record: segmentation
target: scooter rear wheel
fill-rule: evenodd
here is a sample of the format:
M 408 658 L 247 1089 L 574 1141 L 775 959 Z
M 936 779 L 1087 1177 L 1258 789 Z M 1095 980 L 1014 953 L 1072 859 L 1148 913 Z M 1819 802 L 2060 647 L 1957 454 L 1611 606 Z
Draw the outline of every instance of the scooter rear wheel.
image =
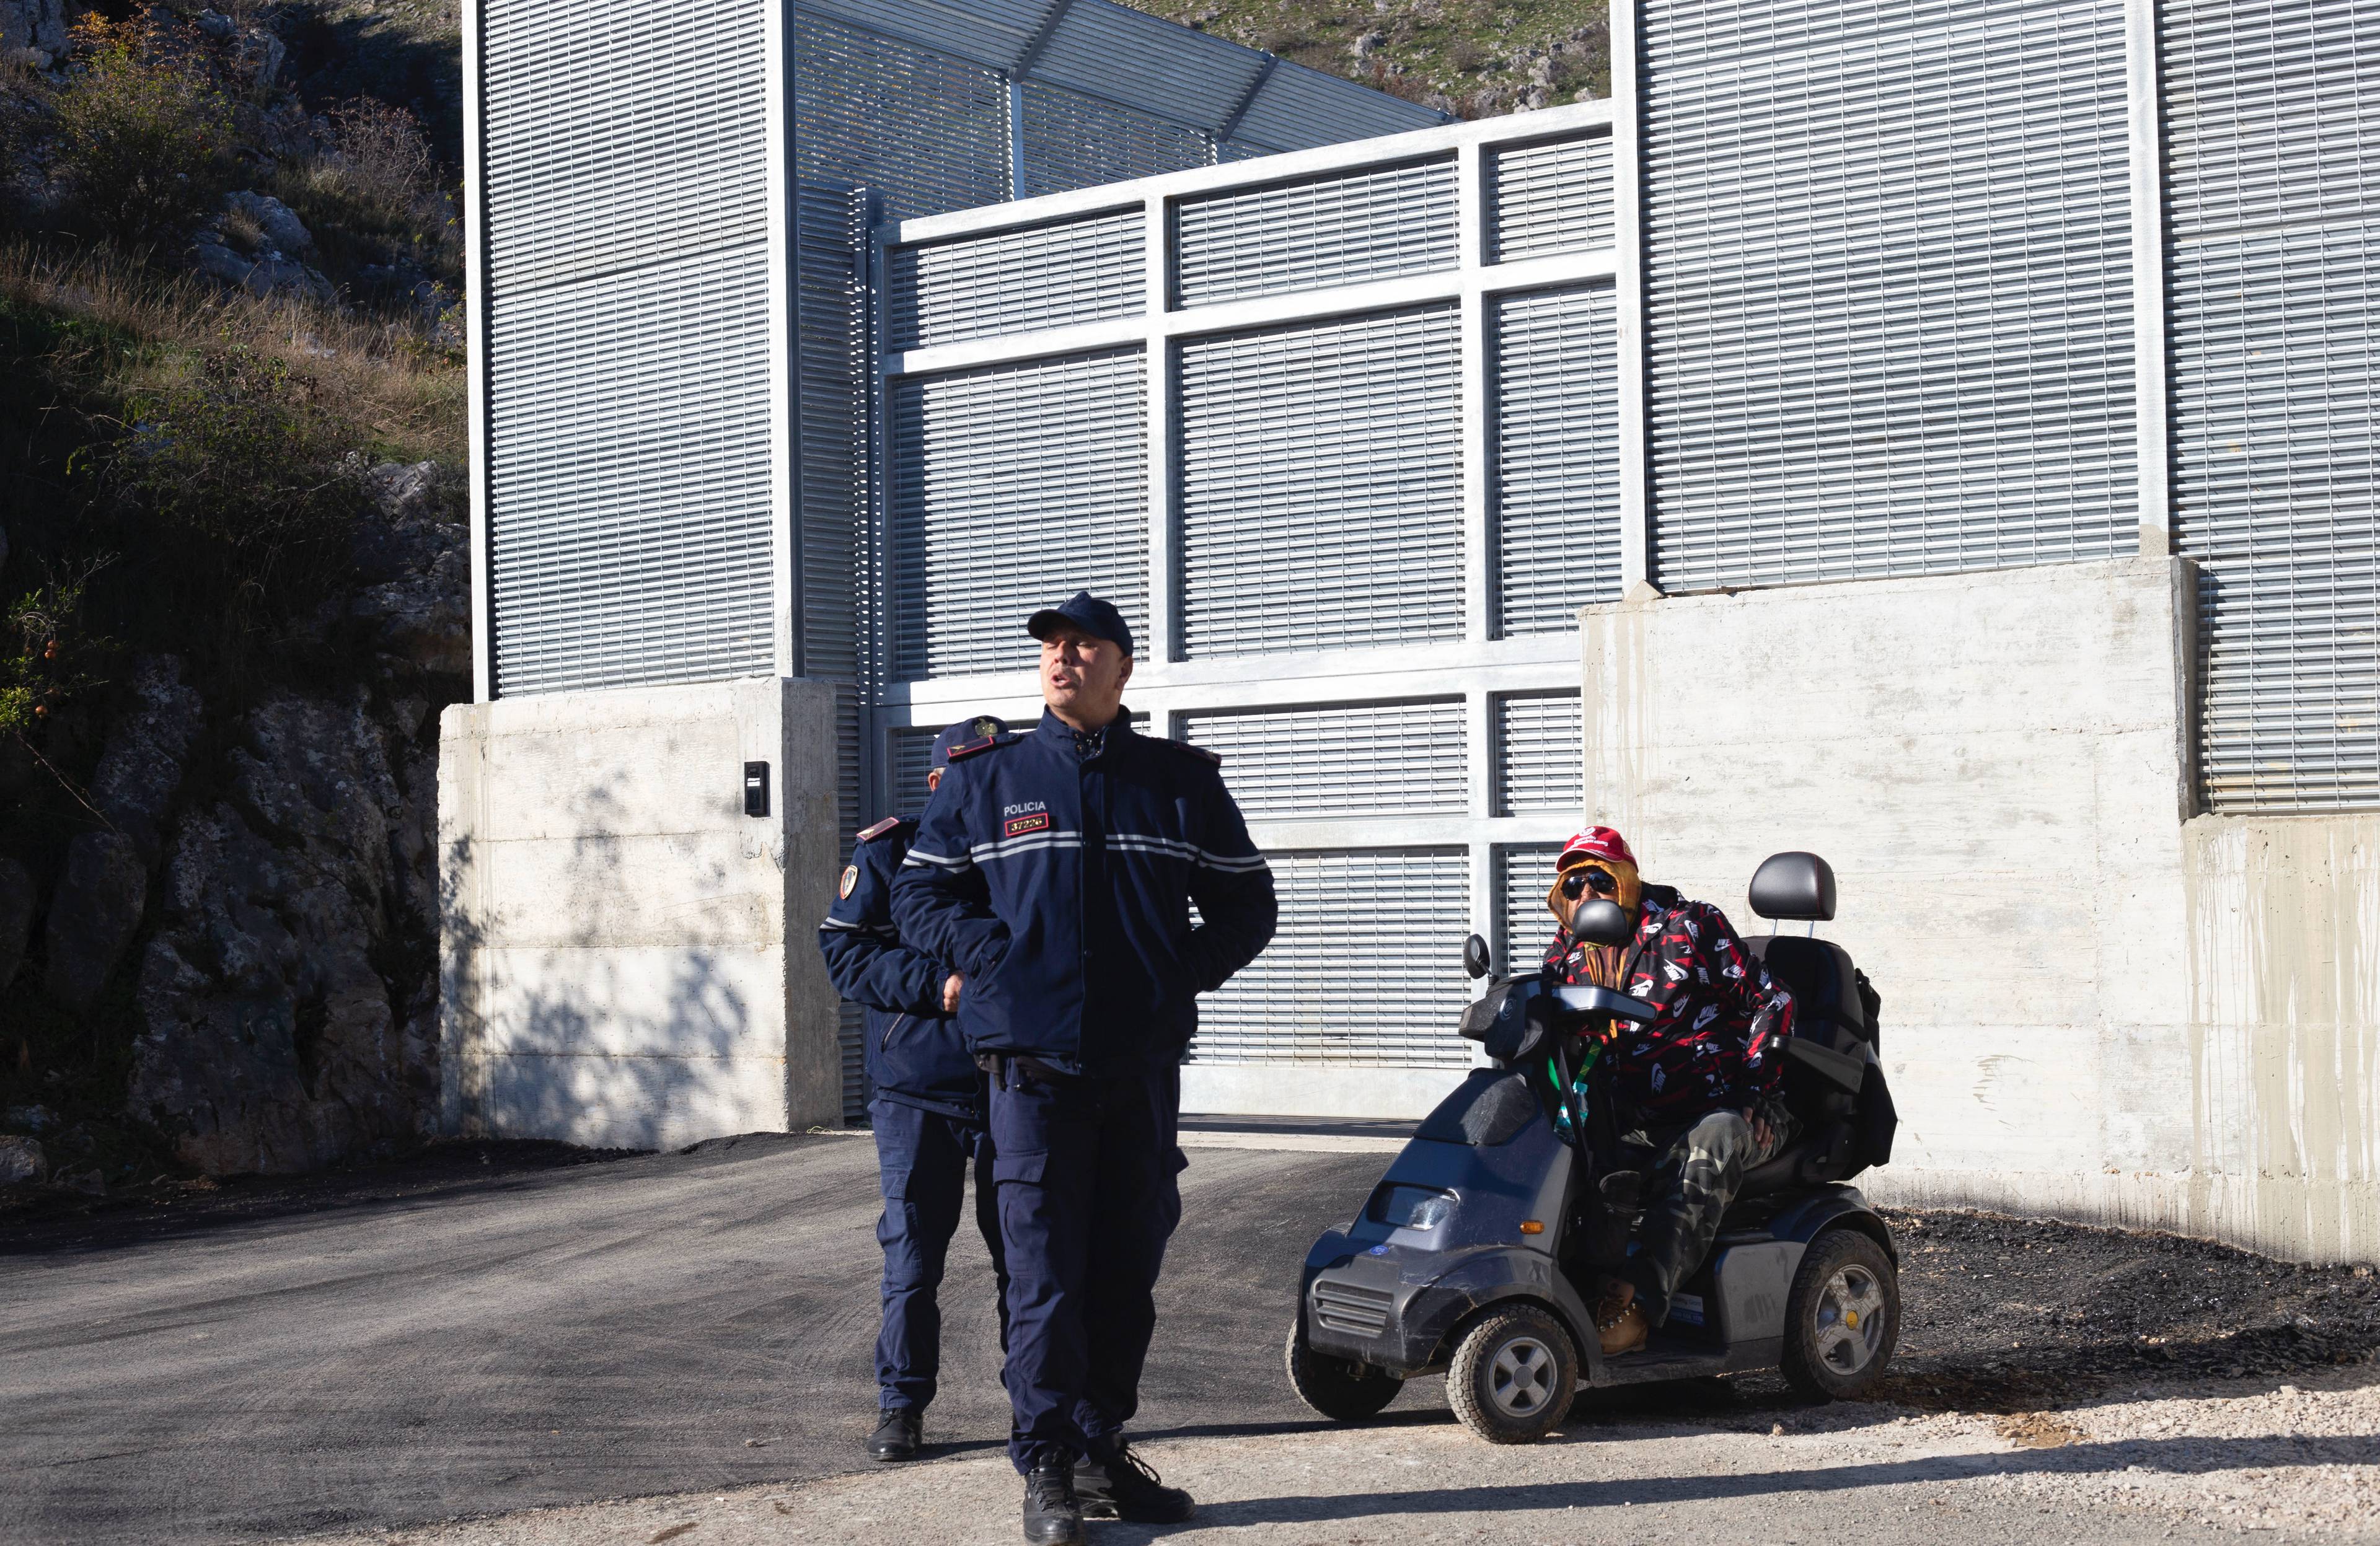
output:
M 1891 1258 L 1878 1243 L 1858 1229 L 1841 1226 L 1821 1235 L 1805 1252 L 1789 1294 L 1781 1372 L 1798 1392 L 1818 1401 L 1857 1398 L 1880 1376 L 1895 1349 L 1901 1313 L 1896 1273 Z
M 1391 1402 L 1402 1389 L 1402 1380 L 1375 1367 L 1318 1353 L 1306 1343 L 1301 1327 L 1293 1323 L 1284 1350 L 1284 1364 L 1291 1384 L 1301 1399 L 1319 1415 L 1342 1422 L 1360 1421 L 1373 1417 Z
M 1525 1302 L 1490 1308 L 1460 1339 L 1449 1366 L 1447 1388 L 1451 1404 L 1459 1419 L 1477 1437 L 1494 1443 L 1531 1443 L 1553 1431 L 1567 1415 L 1577 1388 L 1579 1355 L 1568 1331 L 1548 1310 Z

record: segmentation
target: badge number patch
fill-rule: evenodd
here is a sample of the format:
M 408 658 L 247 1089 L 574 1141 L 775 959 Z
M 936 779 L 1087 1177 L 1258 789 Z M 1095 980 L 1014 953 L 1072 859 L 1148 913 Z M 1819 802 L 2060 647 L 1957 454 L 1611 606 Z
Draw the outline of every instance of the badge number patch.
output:
M 1012 838 L 1024 834 L 1049 829 L 1050 818 L 1046 811 L 1010 818 L 1004 823 L 1003 837 Z
M 841 876 L 839 888 L 839 896 L 844 899 L 848 899 L 856 888 L 858 877 L 858 872 L 856 865 L 847 865 Z

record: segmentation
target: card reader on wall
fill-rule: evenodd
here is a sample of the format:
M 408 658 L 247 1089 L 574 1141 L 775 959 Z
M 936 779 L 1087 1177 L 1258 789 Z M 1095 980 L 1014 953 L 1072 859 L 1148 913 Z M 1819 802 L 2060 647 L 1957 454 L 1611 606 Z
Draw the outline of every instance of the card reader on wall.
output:
M 770 764 L 763 760 L 744 763 L 744 813 L 749 817 L 767 817 L 770 814 Z

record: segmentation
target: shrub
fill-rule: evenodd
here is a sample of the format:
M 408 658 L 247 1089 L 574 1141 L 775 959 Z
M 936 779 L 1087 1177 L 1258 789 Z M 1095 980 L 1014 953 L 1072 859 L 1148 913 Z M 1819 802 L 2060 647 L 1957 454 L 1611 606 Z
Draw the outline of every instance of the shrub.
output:
M 16 599 L 5 611 L 6 643 L 0 646 L 0 732 L 22 737 L 37 730 L 54 708 L 97 683 L 91 670 L 111 649 L 109 641 L 91 636 L 83 626 L 83 603 L 89 581 L 111 561 L 100 557 L 66 570 L 51 569 L 44 584 Z
M 92 15 L 77 25 L 75 37 L 83 57 L 58 96 L 56 124 L 56 167 L 73 200 L 97 234 L 132 244 L 176 238 L 212 209 L 223 189 L 225 153 L 233 128 L 229 107 L 214 89 L 193 43 L 155 22 L 110 22 Z
M 334 584 L 346 561 L 345 537 L 360 502 L 359 459 L 349 456 L 351 429 L 326 411 L 320 385 L 284 359 L 237 342 L 202 351 L 164 384 L 131 393 L 125 405 L 128 431 L 109 449 L 102 486 L 118 504 L 147 516 L 161 540 L 154 582 L 215 611 L 226 645 L 237 651 L 241 636 L 274 629 L 314 606 Z
M 273 188 L 312 228 L 334 274 L 358 272 L 369 264 L 407 263 L 458 288 L 461 281 L 461 233 L 456 211 L 441 187 L 437 160 L 418 122 L 408 111 L 368 98 L 355 99 L 333 114 L 330 153 L 283 168 Z
M 339 160 L 338 179 L 357 197 L 397 218 L 414 214 L 439 200 L 435 157 L 412 113 L 368 97 L 356 99 L 331 115 L 334 146 Z

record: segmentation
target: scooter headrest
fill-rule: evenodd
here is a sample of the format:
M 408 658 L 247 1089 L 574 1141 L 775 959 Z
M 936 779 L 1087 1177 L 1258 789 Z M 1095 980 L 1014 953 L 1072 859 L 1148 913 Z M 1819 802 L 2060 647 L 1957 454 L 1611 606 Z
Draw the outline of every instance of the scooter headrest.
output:
M 1749 898 L 1752 910 L 1762 918 L 1792 921 L 1831 921 L 1837 912 L 1837 882 L 1829 864 L 1817 854 L 1803 852 L 1789 852 L 1772 855 L 1760 865 L 1751 882 Z

